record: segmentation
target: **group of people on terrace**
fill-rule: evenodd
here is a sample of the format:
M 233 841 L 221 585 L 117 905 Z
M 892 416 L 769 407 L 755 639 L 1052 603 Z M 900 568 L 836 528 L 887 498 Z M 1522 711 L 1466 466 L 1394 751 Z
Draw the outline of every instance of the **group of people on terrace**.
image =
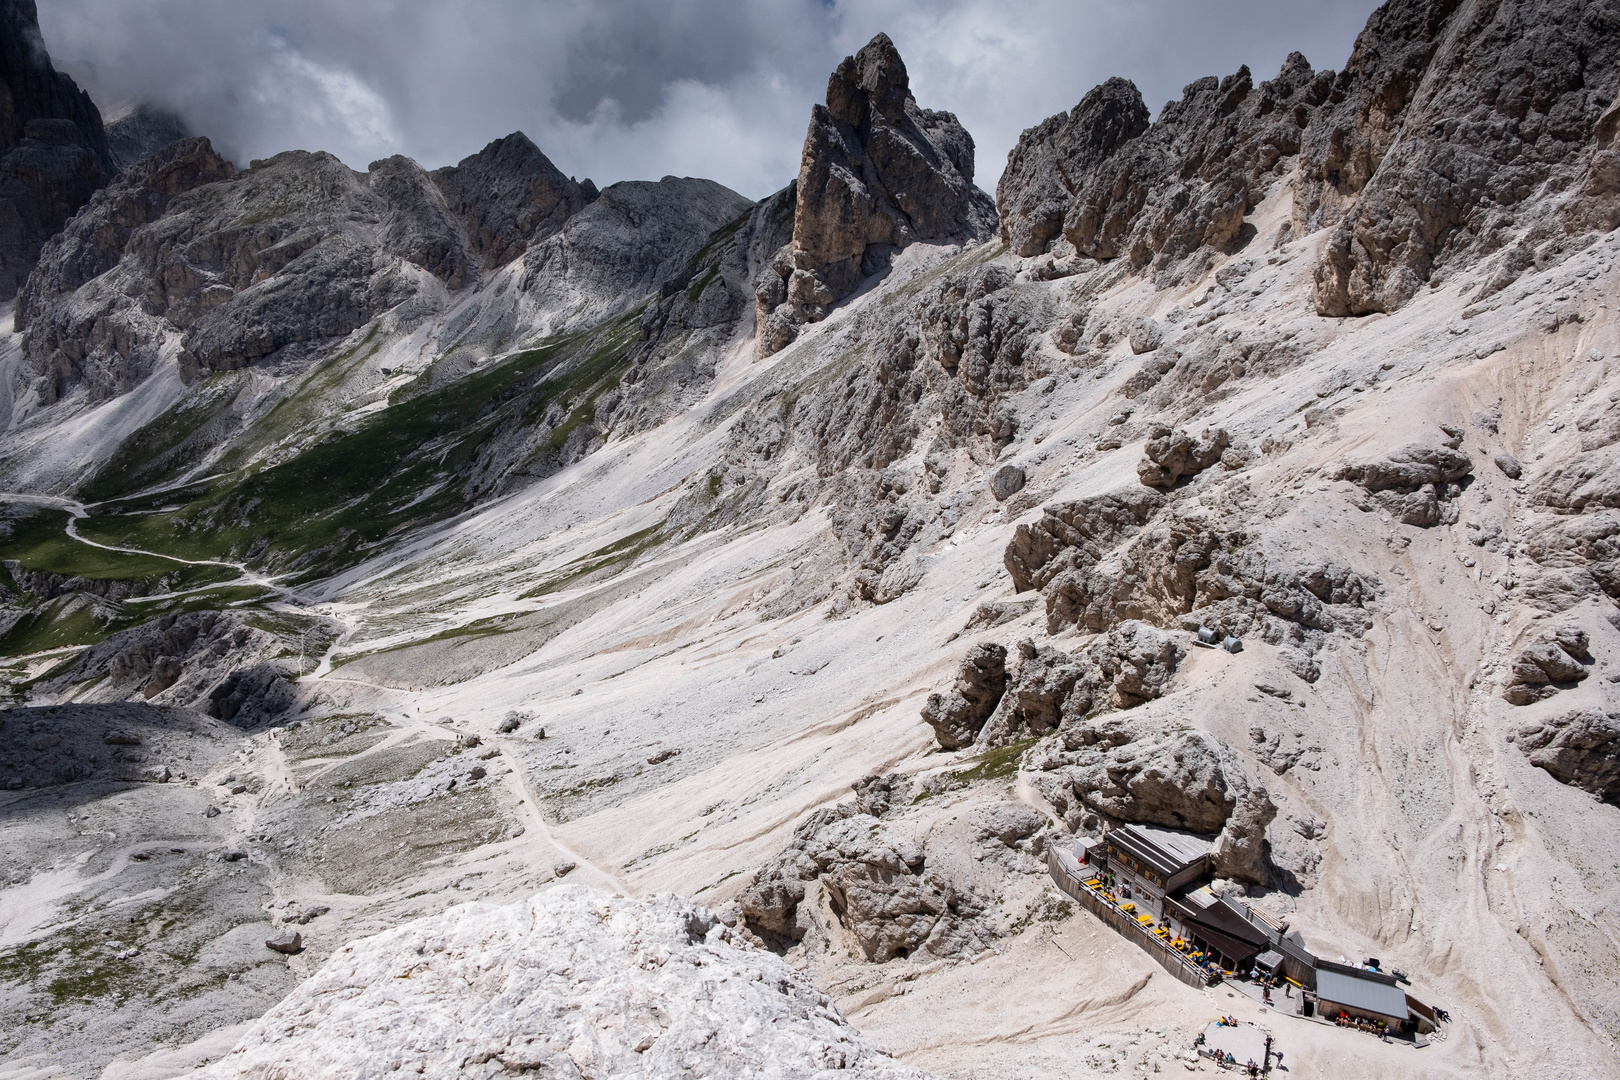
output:
M 1213 975 L 1223 973 L 1213 955 L 1197 947 L 1195 943 L 1176 935 L 1167 917 L 1156 919 L 1150 914 L 1137 912 L 1129 882 L 1116 886 L 1114 875 L 1105 871 L 1102 876 L 1085 880 L 1084 885 L 1100 895 L 1123 914 L 1134 917 L 1143 930 L 1149 931 L 1164 944 Z

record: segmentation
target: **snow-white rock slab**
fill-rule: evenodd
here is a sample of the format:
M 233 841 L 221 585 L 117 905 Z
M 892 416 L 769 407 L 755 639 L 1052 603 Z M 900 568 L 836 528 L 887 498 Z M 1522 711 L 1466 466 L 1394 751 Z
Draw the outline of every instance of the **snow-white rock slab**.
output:
M 582 886 L 559 886 L 518 905 L 467 904 L 348 945 L 252 1027 L 234 1050 L 201 1075 L 212 1078 L 279 1078 L 364 1080 L 381 1076 L 602 1078 L 645 1077 L 926 1079 L 927 1075 L 873 1050 L 825 997 L 773 954 L 739 944 L 710 912 L 672 894 L 634 900 Z

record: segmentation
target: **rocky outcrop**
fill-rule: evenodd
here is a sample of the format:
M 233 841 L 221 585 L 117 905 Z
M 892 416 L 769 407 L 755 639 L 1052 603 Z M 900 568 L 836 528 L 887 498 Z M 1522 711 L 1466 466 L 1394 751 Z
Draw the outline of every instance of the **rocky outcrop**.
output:
M 1207 734 L 1184 728 L 1158 733 L 1141 732 L 1119 721 L 1080 724 L 1065 732 L 1062 738 L 1038 748 L 1025 771 L 1072 829 L 1095 827 L 1100 820 L 1147 823 L 1205 833 L 1218 833 L 1236 806 L 1236 795 L 1225 777 L 1219 745 Z
M 1366 493 L 1358 501 L 1363 511 L 1382 510 L 1403 523 L 1424 528 L 1457 522 L 1458 510 L 1456 500 L 1472 473 L 1473 462 L 1458 449 L 1460 434 L 1452 437 L 1449 445 L 1410 444 L 1380 460 L 1345 464 L 1333 476 L 1357 485 Z
M 521 254 L 531 243 L 557 233 L 566 221 L 598 196 L 597 189 L 589 179 L 581 183 L 563 175 L 525 134 L 517 132 L 492 142 L 476 154 L 429 174 L 443 196 L 446 207 L 462 224 L 471 251 L 484 269 L 495 269 Z
M 1411 298 L 1439 267 L 1482 258 L 1501 249 L 1515 232 L 1529 226 L 1491 286 L 1498 290 L 1534 262 L 1533 251 L 1564 230 L 1543 207 L 1526 201 L 1537 191 L 1571 191 L 1576 205 L 1604 195 L 1580 191 L 1599 151 L 1594 128 L 1620 87 L 1620 34 L 1611 5 L 1568 0 L 1470 5 L 1453 0 L 1407 0 L 1385 4 L 1368 21 L 1344 70 L 1332 82 L 1333 105 L 1314 123 L 1300 162 L 1301 196 L 1295 211 L 1305 229 L 1342 217 L 1315 273 L 1315 304 L 1320 314 L 1341 316 L 1393 310 Z
M 1534 764 L 1562 783 L 1580 788 L 1611 804 L 1620 804 L 1620 713 L 1589 708 L 1520 729 L 1510 737 Z
M 849 803 L 817 812 L 798 825 L 788 846 L 759 872 L 739 897 L 740 909 L 752 928 L 776 938 L 799 940 L 809 931 L 808 912 L 801 912 L 808 885 L 820 881 L 829 890 L 837 919 L 856 937 L 867 959 L 879 963 L 908 954 L 924 945 L 949 909 L 949 897 L 942 883 L 925 875 L 923 849 L 913 838 L 892 831 L 872 816 L 858 812 Z
M 1139 481 L 1148 487 L 1173 488 L 1184 478 L 1195 475 L 1221 460 L 1223 454 L 1231 444 L 1230 437 L 1224 428 L 1206 429 L 1197 440 L 1183 431 L 1172 431 L 1167 425 L 1157 424 L 1149 429 L 1149 438 L 1144 447 L 1144 458 L 1137 466 Z
M 0 713 L 0 791 L 50 787 L 90 780 L 159 783 L 197 778 L 228 753 L 234 741 L 228 738 L 237 732 L 192 710 L 135 703 L 115 703 L 13 708 Z
M 1018 642 L 1019 666 L 998 709 L 997 722 L 982 733 L 986 743 L 1002 742 L 1023 729 L 1034 735 L 1041 735 L 1057 728 L 1067 720 L 1083 717 L 1094 703 L 1094 692 L 1100 681 L 1099 672 L 1083 658 L 1026 639 Z M 1076 698 L 1076 686 L 1081 687 L 1081 694 Z
M 640 337 L 608 423 L 614 431 L 628 433 L 644 429 L 694 401 L 713 378 L 716 359 L 735 339 L 753 333 L 756 319 L 754 281 L 776 252 L 791 239 L 796 184 L 790 184 L 719 228 L 677 273 L 660 283 L 656 300 L 641 317 Z
M 216 153 L 207 139 L 195 138 L 170 143 L 127 167 L 118 179 L 98 193 L 84 212 L 76 216 L 46 248 L 38 270 L 20 296 L 16 317 L 18 330 L 49 319 L 51 302 L 117 266 L 136 231 L 162 218 L 174 199 L 204 185 L 231 178 L 236 173 L 230 163 Z M 118 334 L 102 334 L 113 341 L 90 339 L 88 354 L 110 346 L 110 352 L 119 352 Z M 66 344 L 80 328 L 71 324 L 42 330 Z M 128 363 L 134 343 L 126 341 L 118 357 Z M 55 366 L 74 362 L 74 349 L 69 347 Z M 176 274 L 176 290 L 185 288 Z M 36 357 L 44 342 L 35 341 Z
M 1251 788 L 1240 795 L 1232 812 L 1211 850 L 1212 870 L 1216 877 L 1264 886 L 1270 883 L 1271 877 L 1266 830 L 1278 813 L 1278 808 L 1264 788 Z
M 81 700 L 101 701 L 140 700 L 191 708 L 241 727 L 254 727 L 281 717 L 296 703 L 292 683 L 300 673 L 295 661 L 277 657 L 300 647 L 316 653 L 331 632 L 317 624 L 306 628 L 304 641 L 290 640 L 250 625 L 240 614 L 205 611 L 161 617 L 112 635 L 83 652 L 66 667 L 52 673 L 42 690 L 60 695 L 91 681 L 95 684 L 79 694 Z
M 1121 542 L 1135 535 L 1165 504 L 1164 496 L 1137 487 L 1046 507 L 1038 523 L 1018 525 L 1002 557 L 1016 591 L 1042 589 L 1068 570 L 1088 570 Z
M 642 900 L 613 896 L 581 886 L 559 886 L 519 904 L 467 904 L 349 944 L 247 1030 L 233 1050 L 200 1077 L 261 1080 L 293 1074 L 315 1078 L 357 1077 L 396 1066 L 431 1080 L 465 1077 L 474 1061 L 480 1071 L 575 1075 L 686 1074 L 815 1077 L 836 1069 L 856 1078 L 925 1080 L 925 1074 L 894 1062 L 868 1045 L 822 993 L 774 955 L 744 945 L 709 911 L 669 894 Z
M 1503 696 L 1510 704 L 1522 706 L 1546 699 L 1588 677 L 1592 658 L 1588 651 L 1589 639 L 1585 631 L 1573 626 L 1566 626 L 1553 631 L 1519 652 L 1510 663 L 1508 681 Z
M 983 643 L 972 648 L 962 663 L 953 690 L 930 694 L 922 710 L 922 717 L 933 729 L 939 745 L 948 751 L 971 745 L 1000 701 L 1006 686 L 1006 647 L 993 643 Z
M 0 300 L 10 299 L 20 288 L 37 261 L 42 245 L 119 170 L 107 144 L 100 115 L 91 99 L 70 77 L 54 70 L 40 34 L 34 0 L 6 0 L 0 7 L 0 190 Z
M 1620 512 L 1606 510 L 1575 515 L 1544 516 L 1530 524 L 1523 534 L 1524 552 L 1543 572 L 1524 594 L 1526 599 L 1549 611 L 1563 611 L 1588 598 L 1604 595 L 1620 601 Z M 1482 530 L 1470 537 L 1479 547 L 1491 543 L 1494 539 Z
M 176 141 L 191 137 L 182 120 L 173 112 L 145 103 L 140 103 L 118 115 L 105 117 L 105 135 L 109 151 L 119 172 L 124 173 L 137 163 Z
M 1454 0 L 1391 0 L 1372 14 L 1342 72 L 1316 71 L 1296 52 L 1272 80 L 1255 85 L 1248 70 L 1196 81 L 1150 125 L 1135 86 L 1115 78 L 1089 92 L 1078 106 L 1022 133 L 997 192 L 1003 237 L 1020 256 L 1038 255 L 1061 241 L 1086 258 L 1127 260 L 1134 269 L 1156 271 L 1162 284 L 1207 269 L 1215 254 L 1235 250 L 1252 234 L 1244 217 L 1279 181 L 1294 179 L 1293 235 L 1337 226 L 1315 270 L 1314 303 L 1319 315 L 1343 316 L 1395 310 L 1440 268 L 1485 259 L 1513 242 L 1488 290 L 1503 288 L 1570 232 L 1611 228 L 1620 217 L 1620 159 L 1611 145 L 1619 125 L 1598 123 L 1620 89 L 1613 10 L 1575 0 L 1466 5 Z M 1534 193 L 1565 192 L 1564 201 L 1528 202 Z
M 1180 636 L 1134 621 L 1127 621 L 1113 628 L 1089 652 L 1104 678 L 1109 695 L 1108 703 L 1116 708 L 1130 708 L 1164 695 L 1188 647 Z
M 1043 743 L 1032 752 L 1023 772 L 1064 819 L 1070 830 L 1091 832 L 1133 822 L 1216 835 L 1213 851 L 1217 875 L 1264 885 L 1270 878 L 1265 832 L 1277 810 L 1268 793 L 1243 773 L 1231 751 L 1205 732 L 1102 717 L 1066 729 L 1060 738 Z
M 1149 125 L 1145 106 L 1134 84 L 1114 78 L 1088 93 L 1076 108 L 1022 133 L 997 192 L 1003 236 L 1020 255 L 1035 255 L 1062 239 L 1082 256 L 1103 260 L 1125 258 L 1134 269 L 1170 272 L 1191 254 L 1234 251 L 1254 230 L 1245 228 L 1245 215 L 1288 171 L 1307 125 L 1326 97 L 1330 78 L 1314 73 L 1302 55 L 1293 54 L 1274 80 L 1255 86 L 1247 67 L 1224 79 L 1209 77 L 1194 82 Z
M 1095 711 L 1106 708 L 1129 709 L 1164 695 L 1189 647 L 1179 635 L 1161 631 L 1134 620 L 1118 625 L 1089 646 L 1072 655 L 1027 639 L 1019 643 L 1020 665 L 996 711 L 982 729 L 977 741 L 985 745 L 998 745 L 1025 733 L 1038 736 L 1060 727 L 1068 727 Z
M 1048 507 L 1039 524 L 1019 526 L 1003 557 L 1016 589 L 1039 588 L 1045 600 L 1049 634 L 1074 626 L 1098 634 L 1129 620 L 1193 630 L 1205 625 L 1239 637 L 1258 630 L 1272 643 L 1318 649 L 1322 634 L 1341 628 L 1359 634 L 1366 618 L 1358 609 L 1377 594 L 1377 583 L 1337 564 L 1300 568 L 1290 560 L 1270 555 L 1249 533 L 1203 508 L 1162 513 L 1166 497 L 1151 489 L 1139 488 Z
M 1039 255 L 1061 234 L 1069 207 L 1091 174 L 1126 143 L 1148 129 L 1151 116 L 1135 85 L 1115 76 L 1088 92 L 1069 114 L 1059 114 L 1024 132 L 1011 153 L 996 190 L 1001 237 L 1018 257 Z
M 848 933 L 868 961 L 882 963 L 921 951 L 939 957 L 972 956 L 988 945 L 996 930 L 984 919 L 989 905 L 959 863 L 963 841 L 977 845 L 985 856 L 998 852 L 1038 855 L 1044 844 L 1047 817 L 1022 804 L 1001 802 L 973 808 L 963 830 L 919 830 L 905 818 L 895 790 L 909 790 L 902 779 L 892 776 L 867 778 L 855 785 L 857 801 L 817 810 L 800 822 L 786 848 L 759 870 L 737 900 L 747 925 L 781 947 L 816 932 L 820 897 L 824 896 L 830 916 Z M 956 865 L 957 875 L 931 869 L 937 863 L 942 867 Z M 1040 868 L 1033 864 L 1018 868 L 1039 874 Z
M 1610 446 L 1578 454 L 1565 463 L 1550 469 L 1533 483 L 1530 498 L 1542 507 L 1556 514 L 1578 514 L 1620 508 L 1620 448 Z
M 954 115 L 920 108 L 912 97 L 906 67 L 890 39 L 881 33 L 853 56 L 845 59 L 829 79 L 825 105 L 814 106 L 798 177 L 792 242 L 759 278 L 758 347 L 765 356 L 793 340 L 796 325 L 821 319 L 865 277 L 882 269 L 893 252 L 917 241 L 954 239 L 974 241 L 986 238 L 993 227 L 994 205 L 973 183 L 975 145 Z

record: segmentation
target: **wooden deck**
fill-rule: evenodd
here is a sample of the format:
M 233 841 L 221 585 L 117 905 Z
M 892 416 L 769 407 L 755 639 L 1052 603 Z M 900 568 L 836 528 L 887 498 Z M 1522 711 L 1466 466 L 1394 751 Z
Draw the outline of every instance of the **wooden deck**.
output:
M 1132 941 L 1147 952 L 1178 980 L 1200 989 L 1219 981 L 1219 976 L 1211 974 L 1140 923 L 1133 914 L 1120 911 L 1103 893 L 1085 885 L 1085 872 L 1073 855 L 1049 844 L 1047 855 L 1049 871 L 1054 881 L 1063 892 L 1078 901 L 1128 940 Z

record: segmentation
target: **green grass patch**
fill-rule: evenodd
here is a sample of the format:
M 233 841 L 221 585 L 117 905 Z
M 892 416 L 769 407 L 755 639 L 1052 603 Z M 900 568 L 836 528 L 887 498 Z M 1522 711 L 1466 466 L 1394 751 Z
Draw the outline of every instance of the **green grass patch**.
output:
M 700 300 L 703 293 L 707 288 L 719 275 L 718 266 L 711 266 L 690 285 L 687 291 L 687 298 L 689 302 L 696 303 Z
M 523 628 L 515 623 L 529 612 L 516 612 L 489 617 L 451 628 L 423 638 L 375 649 L 335 655 L 330 663 L 333 669 L 370 657 L 408 649 L 436 642 L 489 637 L 513 632 Z
M 953 779 L 969 783 L 984 780 L 1005 779 L 1016 775 L 1020 759 L 1027 750 L 1039 741 L 1038 736 L 1019 740 L 1006 745 L 988 750 L 980 756 L 972 767 L 951 773 Z
M 27 569 L 95 580 L 121 580 L 144 583 L 170 591 L 226 580 L 238 575 L 228 567 L 190 565 L 161 557 L 110 551 L 80 542 L 65 532 L 71 516 L 65 511 L 41 510 L 26 517 L 11 519 L 12 534 L 0 543 L 0 559 L 14 560 Z
M 205 446 L 194 436 L 230 409 L 246 380 L 246 372 L 213 373 L 184 399 L 128 437 L 79 494 L 88 502 L 103 501 L 123 495 L 140 486 L 149 486 L 173 478 L 200 459 Z
M 207 610 L 217 610 L 228 607 L 249 605 L 256 602 L 273 600 L 278 594 L 276 590 L 258 585 L 246 584 L 206 589 L 166 600 L 143 603 L 137 600 L 125 602 L 124 608 L 134 620 L 145 621 L 163 615 L 175 615 Z
M 556 574 L 539 585 L 521 594 L 519 599 L 532 599 L 560 591 L 600 571 L 620 568 L 631 563 L 641 555 L 663 541 L 663 522 L 630 534 L 568 563 Z
M 0 656 L 23 656 L 55 649 L 95 644 L 113 632 L 112 623 L 95 604 L 76 594 L 68 594 L 50 601 L 26 615 L 0 639 Z
M 389 407 L 365 418 L 353 430 L 337 431 L 278 465 L 216 477 L 182 494 L 166 493 L 162 500 L 186 500 L 176 509 L 155 497 L 122 505 L 123 513 L 82 520 L 78 529 L 100 541 L 169 552 L 192 558 L 246 557 L 250 550 L 259 563 L 293 571 L 294 580 L 317 576 L 358 562 L 396 532 L 447 517 L 468 508 L 464 482 L 478 449 L 497 428 L 544 414 L 552 404 L 561 401 L 573 411 L 551 437 L 559 446 L 592 412 L 596 398 L 622 375 L 639 332 L 639 311 L 591 334 L 564 337 L 433 390 L 428 372 L 392 396 Z

